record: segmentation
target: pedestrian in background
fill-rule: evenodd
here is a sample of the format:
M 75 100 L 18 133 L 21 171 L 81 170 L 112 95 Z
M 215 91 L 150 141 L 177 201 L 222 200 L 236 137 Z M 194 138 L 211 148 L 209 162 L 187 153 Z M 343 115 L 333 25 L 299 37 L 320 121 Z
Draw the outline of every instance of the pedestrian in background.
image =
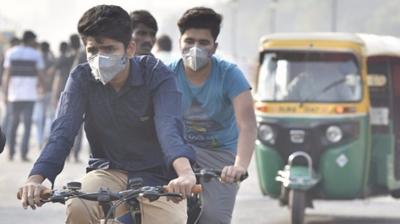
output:
M 9 52 L 12 48 L 21 44 L 21 40 L 19 38 L 15 37 L 12 37 L 9 44 L 9 48 L 6 49 L 0 64 L 1 70 L 1 82 L 4 89 L 3 83 L 4 65 L 4 55 L 6 55 L 8 50 Z M 0 104 L 1 106 L 1 111 L 4 113 L 2 119 L 2 125 L 3 125 L 2 129 L 5 134 L 8 126 L 9 120 L 9 107 L 7 107 L 6 102 L 5 100 L 2 101 L 4 102 Z M 3 93 L 3 100 L 5 97 Z
M 71 70 L 72 70 L 80 64 L 87 62 L 86 58 L 86 54 L 85 50 L 81 47 L 81 42 L 80 38 L 78 34 L 73 34 L 70 36 L 71 56 L 73 59 Z M 81 161 L 79 155 L 81 151 L 83 138 L 83 126 L 81 126 L 76 137 L 71 151 L 73 155 L 75 162 L 80 163 Z
M 172 43 L 171 38 L 167 35 L 164 34 L 157 38 L 154 49 L 155 54 L 154 52 L 155 57 L 159 59 L 165 64 L 170 64 L 174 59 L 173 55 L 172 54 Z
M 9 47 L 1 52 L 0 53 L 0 85 L 2 81 L 2 76 L 4 68 L 3 66 L 4 62 L 4 57 L 6 53 L 6 51 L 7 51 L 14 47 L 15 46 L 19 45 L 21 43 L 20 39 L 14 36 L 14 37 L 11 38 L 9 42 Z
M 33 118 L 36 125 L 36 130 L 37 143 L 40 150 L 44 144 L 49 132 L 50 131 L 46 129 L 49 127 L 48 122 L 50 122 L 49 117 L 49 113 L 52 88 L 52 84 L 54 79 L 54 74 L 49 72 L 55 61 L 55 57 L 53 53 L 50 48 L 50 44 L 44 40 L 40 45 L 40 51 L 42 55 L 44 62 L 45 68 L 44 66 L 44 71 L 43 84 L 34 107 Z
M 151 13 L 145 10 L 135 10 L 130 13 L 131 22 L 133 30 L 132 37 L 132 41 L 136 42 L 136 55 L 152 55 L 151 51 L 154 45 L 156 40 L 156 36 L 158 29 L 157 23 L 155 19 Z
M 50 70 L 50 73 L 53 73 L 54 77 L 53 85 L 52 89 L 51 106 L 53 112 L 55 112 L 61 93 L 63 90 L 65 86 L 74 61 L 74 56 L 71 56 L 69 52 L 69 47 L 67 42 L 61 42 L 59 46 L 59 56 L 58 56 L 54 65 Z
M 31 132 L 32 116 L 34 104 L 38 97 L 38 87 L 42 88 L 43 71 L 45 67 L 43 58 L 40 52 L 35 48 L 36 44 L 36 35 L 31 31 L 25 31 L 22 38 L 23 44 L 12 48 L 5 56 L 4 67 L 5 68 L 3 77 L 4 79 L 3 85 L 6 104 L 9 110 L 9 122 L 7 126 L 6 134 L 8 141 L 8 146 L 10 151 L 9 156 L 10 161 L 14 159 L 15 151 L 17 128 L 21 118 L 23 119 L 24 127 L 24 132 L 21 147 L 21 157 L 22 161 L 29 161 L 28 154 L 30 136 Z

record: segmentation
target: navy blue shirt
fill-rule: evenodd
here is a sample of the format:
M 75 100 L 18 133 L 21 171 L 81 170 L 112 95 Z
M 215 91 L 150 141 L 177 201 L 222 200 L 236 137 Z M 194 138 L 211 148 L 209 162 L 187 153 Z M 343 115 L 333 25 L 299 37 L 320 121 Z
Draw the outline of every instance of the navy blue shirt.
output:
M 133 57 L 130 61 L 130 69 L 129 76 L 124 86 L 117 92 L 109 84 L 105 85 L 93 78 L 88 64 L 82 64 L 76 67 L 69 76 L 66 86 L 61 96 L 57 111 L 56 119 L 52 125 L 50 137 L 48 142 L 29 175 L 37 174 L 49 179 L 53 184 L 56 177 L 62 170 L 79 128 L 83 122 L 91 150 L 91 158 L 107 161 L 106 167 L 128 171 L 131 176 L 142 176 L 146 184 L 154 185 L 163 184 L 177 176 L 171 167 L 172 163 L 177 157 L 187 157 L 191 162 L 195 160 L 193 150 L 184 142 L 181 106 L 181 93 L 177 90 L 176 81 L 172 72 L 163 63 L 151 56 Z

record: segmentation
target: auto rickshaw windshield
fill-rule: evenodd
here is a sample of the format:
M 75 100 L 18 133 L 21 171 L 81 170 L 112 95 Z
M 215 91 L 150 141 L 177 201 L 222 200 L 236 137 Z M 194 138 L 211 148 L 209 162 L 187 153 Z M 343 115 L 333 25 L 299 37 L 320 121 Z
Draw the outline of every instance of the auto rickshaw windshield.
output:
M 362 94 L 362 89 L 359 66 L 354 55 L 350 53 L 324 52 L 292 52 L 278 51 L 276 52 L 268 52 L 264 53 L 262 62 L 260 68 L 257 89 L 257 96 L 259 100 L 264 101 L 312 102 L 352 102 L 361 100 Z

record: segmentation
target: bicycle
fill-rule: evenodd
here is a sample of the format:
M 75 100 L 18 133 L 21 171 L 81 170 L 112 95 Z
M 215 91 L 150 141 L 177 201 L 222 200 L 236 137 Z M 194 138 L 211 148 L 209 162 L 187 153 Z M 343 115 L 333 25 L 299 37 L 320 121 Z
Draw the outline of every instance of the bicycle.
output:
M 181 193 L 171 193 L 167 186 L 143 186 L 143 182 L 142 178 L 135 178 L 129 181 L 127 190 L 117 192 L 113 192 L 107 189 L 101 188 L 96 192 L 84 192 L 80 191 L 81 187 L 81 182 L 70 182 L 60 190 L 53 190 L 47 189 L 41 192 L 42 203 L 52 202 L 65 204 L 66 201 L 73 198 L 79 198 L 99 202 L 105 215 L 105 219 L 101 222 L 107 224 L 109 220 L 123 224 L 140 224 L 141 222 L 139 197 L 147 198 L 151 202 L 163 197 L 182 197 Z M 114 216 L 115 209 L 124 202 L 128 204 L 130 209 L 128 213 L 118 217 Z M 195 185 L 192 189 L 192 193 L 201 193 L 201 185 Z M 21 195 L 17 193 L 17 198 L 21 200 Z
M 119 223 L 126 224 L 141 224 L 140 204 L 138 200 L 139 197 L 147 198 L 151 202 L 156 200 L 161 197 L 182 197 L 182 195 L 178 193 L 170 193 L 166 186 L 143 186 L 143 182 L 142 178 L 134 178 L 129 181 L 127 190 L 117 192 L 113 192 L 107 189 L 101 188 L 96 192 L 84 192 L 80 191 L 81 187 L 81 182 L 70 182 L 60 190 L 54 190 L 46 189 L 41 192 L 42 203 L 49 203 L 49 202 L 66 204 L 65 203 L 68 199 L 79 198 L 99 202 L 105 215 L 104 223 L 106 224 L 110 219 Z M 188 217 L 187 224 L 195 224 L 200 217 L 202 209 L 202 201 L 201 196 L 202 188 L 199 183 L 192 188 L 192 195 L 187 198 L 188 210 Z M 222 171 L 214 169 L 195 169 L 194 172 L 197 178 L 197 183 L 206 182 L 210 181 L 213 177 L 219 179 Z M 122 216 L 116 218 L 114 214 L 116 208 L 124 202 L 129 205 L 130 211 Z M 247 172 L 238 180 L 241 182 L 249 176 Z M 16 198 L 21 199 L 21 195 L 18 194 Z

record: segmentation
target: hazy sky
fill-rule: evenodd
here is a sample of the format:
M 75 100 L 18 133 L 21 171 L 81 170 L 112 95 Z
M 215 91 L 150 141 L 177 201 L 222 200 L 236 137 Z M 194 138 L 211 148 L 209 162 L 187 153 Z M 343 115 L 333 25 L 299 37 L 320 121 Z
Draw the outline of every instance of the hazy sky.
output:
M 211 6 L 218 2 L 227 2 L 230 0 L 175 0 L 171 1 L 165 0 L 77 0 L 0 0 L 0 21 L 3 20 L 0 24 L 0 30 L 9 29 L 15 30 L 19 36 L 26 29 L 32 29 L 37 33 L 39 41 L 48 40 L 52 45 L 52 50 L 58 49 L 59 42 L 63 40 L 67 40 L 70 34 L 76 32 L 76 28 L 77 22 L 82 14 L 91 7 L 100 4 L 114 4 L 122 7 L 129 12 L 138 9 L 147 9 L 155 16 L 159 24 L 160 32 L 174 33 L 176 31 L 167 30 L 163 30 L 164 25 L 163 22 L 168 21 L 173 21 L 171 18 L 167 19 L 172 14 L 180 15 L 183 11 L 191 7 L 200 5 Z

